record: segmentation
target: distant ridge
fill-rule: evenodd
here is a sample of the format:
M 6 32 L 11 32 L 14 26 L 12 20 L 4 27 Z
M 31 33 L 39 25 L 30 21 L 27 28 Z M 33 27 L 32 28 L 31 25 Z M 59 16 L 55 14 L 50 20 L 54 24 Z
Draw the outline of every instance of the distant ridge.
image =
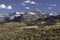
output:
M 0 17 L 0 22 L 11 22 L 12 21 L 12 22 L 24 22 L 24 21 L 34 21 L 39 19 L 44 19 L 44 18 L 53 18 L 53 17 L 60 18 L 60 15 L 58 15 L 58 13 L 49 13 L 49 14 L 46 14 L 40 10 L 42 10 L 36 9 L 37 10 L 31 11 L 31 12 L 26 12 L 25 14 L 24 12 L 16 12 L 9 14 L 9 16 L 7 17 L 5 15 L 1 15 L 1 17 Z M 59 17 L 58 17 L 59 16 Z

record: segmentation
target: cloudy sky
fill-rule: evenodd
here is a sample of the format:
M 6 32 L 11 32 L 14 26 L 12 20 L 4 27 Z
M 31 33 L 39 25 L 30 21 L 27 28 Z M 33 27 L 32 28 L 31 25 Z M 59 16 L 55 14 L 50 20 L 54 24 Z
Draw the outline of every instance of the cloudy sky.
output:
M 4 14 L 16 12 L 16 11 L 21 12 L 27 12 L 37 9 L 39 9 L 46 13 L 53 12 L 60 12 L 60 0 L 0 0 L 0 14 Z

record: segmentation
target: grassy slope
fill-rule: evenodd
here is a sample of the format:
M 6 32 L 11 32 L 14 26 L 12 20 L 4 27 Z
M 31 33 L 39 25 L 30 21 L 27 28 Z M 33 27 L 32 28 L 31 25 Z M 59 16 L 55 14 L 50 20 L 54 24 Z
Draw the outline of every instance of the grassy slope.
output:
M 26 38 L 28 38 L 28 40 L 33 40 L 34 39 L 34 40 L 37 40 L 40 39 L 40 40 L 45 40 L 48 39 L 48 40 L 52 40 L 53 39 L 59 38 L 60 33 L 58 36 L 57 33 L 56 34 L 54 33 L 54 31 L 51 30 L 59 29 L 60 28 L 60 23 L 58 22 L 58 23 L 56 23 L 55 25 L 47 26 L 41 28 L 37 26 L 25 26 L 25 24 L 23 25 L 23 23 L 16 22 L 14 23 L 14 22 L 6 23 L 6 24 L 0 25 L 0 40 L 25 40 Z M 51 37 L 51 35 L 53 35 L 56 36 L 55 38 Z M 26 28 L 24 29 L 24 28 Z M 22 29 L 21 28 L 22 28 Z M 55 34 L 55 35 L 54 35 Z M 57 36 L 56 35 L 57 35 Z

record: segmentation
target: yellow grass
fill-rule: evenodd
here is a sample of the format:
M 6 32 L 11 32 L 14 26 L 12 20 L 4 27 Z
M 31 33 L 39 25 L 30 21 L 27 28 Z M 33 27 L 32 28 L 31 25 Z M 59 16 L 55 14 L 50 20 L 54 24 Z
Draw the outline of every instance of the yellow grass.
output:
M 40 27 L 37 26 L 27 26 L 23 27 L 19 27 L 22 29 L 26 29 L 35 28 L 36 29 Z
M 24 37 L 24 40 L 26 40 L 28 38 L 30 39 L 31 38 L 31 39 L 39 40 L 37 39 L 38 38 L 42 40 L 46 40 L 44 39 L 47 36 L 49 38 L 50 37 L 52 38 L 52 36 L 51 35 L 54 35 L 56 37 L 60 36 L 56 32 L 57 36 L 56 35 L 54 35 L 55 33 L 53 31 L 51 31 L 53 28 L 59 28 L 60 27 L 60 23 L 57 23 L 55 25 L 45 26 L 41 28 L 41 26 L 25 26 L 24 23 L 19 23 L 19 22 L 10 22 L 10 23 L 7 23 L 3 25 L 0 25 L 0 40 L 23 40 Z M 23 29 L 27 29 L 27 30 L 23 30 Z M 31 30 L 31 29 L 35 29 L 35 30 Z M 42 30 L 38 30 L 38 29 L 42 29 Z M 54 34 L 51 34 L 51 33 L 54 33 Z M 60 33 L 60 31 L 58 33 Z M 41 36 L 42 38 L 40 38 Z M 42 23 L 42 24 L 44 24 Z M 51 29 L 49 30 L 49 29 Z M 24 26 L 23 25 L 24 25 Z M 57 32 L 57 31 L 56 31 Z M 26 39 L 25 38 L 26 38 Z

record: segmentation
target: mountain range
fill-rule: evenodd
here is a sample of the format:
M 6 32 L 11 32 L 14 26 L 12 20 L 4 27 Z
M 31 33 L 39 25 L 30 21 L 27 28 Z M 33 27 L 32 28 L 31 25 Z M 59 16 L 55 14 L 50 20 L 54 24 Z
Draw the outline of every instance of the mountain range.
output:
M 47 12 L 47 14 L 38 9 L 30 12 L 23 13 L 25 12 L 16 12 L 9 14 L 9 16 L 2 15 L 0 18 L 0 22 L 20 22 L 29 21 L 27 22 L 32 21 L 34 21 L 40 19 L 46 19 L 44 18 L 48 19 L 47 18 L 50 20 L 51 19 L 60 18 L 60 15 L 59 17 L 58 13 L 50 13 L 48 14 Z

